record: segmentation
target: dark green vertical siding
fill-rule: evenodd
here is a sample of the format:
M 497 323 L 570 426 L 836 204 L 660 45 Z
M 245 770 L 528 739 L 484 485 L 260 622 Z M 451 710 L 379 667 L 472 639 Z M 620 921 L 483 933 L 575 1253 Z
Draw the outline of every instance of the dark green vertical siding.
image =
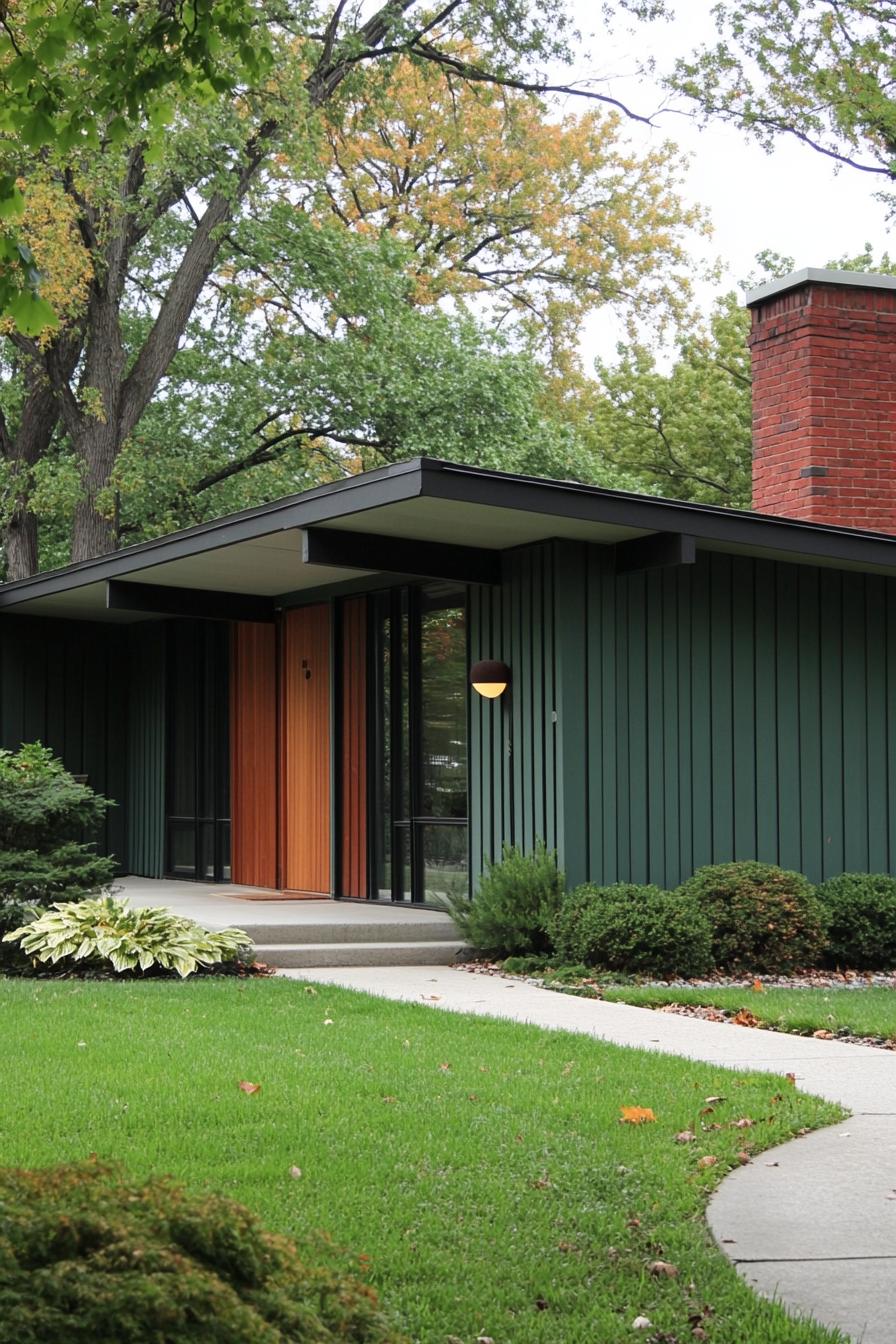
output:
M 474 873 L 508 839 L 529 846 L 538 835 L 557 847 L 571 880 L 655 882 L 670 887 L 703 864 L 754 857 L 802 870 L 815 880 L 847 870 L 896 871 L 896 582 L 883 577 L 704 552 L 694 566 L 615 577 L 611 552 L 604 548 L 557 542 L 509 554 L 501 587 L 474 590 L 471 603 L 471 657 L 502 656 L 513 668 L 511 756 L 501 726 L 508 712 L 498 704 L 474 703 L 471 804 Z
M 552 654 L 555 618 L 554 576 L 551 547 L 538 547 L 511 553 L 505 559 L 505 576 L 501 587 L 473 587 L 469 601 L 469 654 L 471 663 L 484 658 L 500 658 L 512 667 L 513 681 L 510 693 L 493 702 L 471 695 L 470 805 L 473 882 L 487 860 L 499 857 L 504 841 L 530 848 L 541 837 L 552 847 L 557 846 L 557 782 L 560 775 L 553 717 L 557 672 Z
M 15 750 L 22 742 L 41 741 L 58 755 L 73 773 L 86 774 L 90 785 L 119 804 L 110 810 L 98 846 L 102 852 L 114 854 L 126 868 L 126 823 L 125 808 L 128 699 L 127 676 L 127 633 L 120 628 L 85 623 L 0 616 L 0 746 Z
M 162 877 L 164 869 L 165 787 L 165 653 L 166 625 L 160 622 L 152 622 L 130 628 L 130 673 L 131 711 L 129 716 L 127 809 L 128 825 L 128 870 L 141 876 Z

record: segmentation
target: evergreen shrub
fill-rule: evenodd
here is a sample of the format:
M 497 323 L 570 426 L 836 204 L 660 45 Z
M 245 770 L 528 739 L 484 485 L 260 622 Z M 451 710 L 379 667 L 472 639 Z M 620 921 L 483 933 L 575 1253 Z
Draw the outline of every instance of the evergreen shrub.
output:
M 585 884 L 568 893 L 550 929 L 557 959 L 608 971 L 669 977 L 692 977 L 707 973 L 712 967 L 711 933 L 709 921 L 691 897 L 664 891 L 655 886 L 620 883 L 606 887 Z
M 0 1170 L 0 1297 L 3 1338 L 23 1344 L 148 1344 L 247 1344 L 248 1340 L 266 1344 L 407 1344 L 385 1319 L 372 1290 L 354 1279 L 305 1265 L 288 1239 L 267 1232 L 257 1217 L 241 1205 L 213 1194 L 193 1195 L 169 1178 L 135 1182 L 116 1166 L 92 1162 L 39 1170 Z
M 549 951 L 548 926 L 559 908 L 564 889 L 564 874 L 558 869 L 556 852 L 548 850 L 544 842 L 538 840 L 532 853 L 524 853 L 514 846 L 504 844 L 501 861 L 488 864 L 473 901 L 465 897 L 453 897 L 446 900 L 444 906 L 465 938 L 477 951 L 494 956 L 525 956 Z
M 99 855 L 83 837 L 97 833 L 112 802 L 85 785 L 77 782 L 48 748 L 35 743 L 24 745 L 16 753 L 0 749 L 0 930 L 21 922 L 24 907 L 46 906 L 60 899 L 76 900 L 109 884 L 115 872 L 114 859 Z
M 710 921 L 712 932 L 712 954 L 716 969 L 773 974 L 816 965 L 824 947 L 824 924 L 821 906 L 811 883 L 804 875 L 752 860 L 702 867 L 678 889 L 678 896 L 694 900 Z
M 816 891 L 823 910 L 827 933 L 826 959 L 830 964 L 851 969 L 890 969 L 896 966 L 896 878 L 885 874 L 845 873 L 821 884 Z

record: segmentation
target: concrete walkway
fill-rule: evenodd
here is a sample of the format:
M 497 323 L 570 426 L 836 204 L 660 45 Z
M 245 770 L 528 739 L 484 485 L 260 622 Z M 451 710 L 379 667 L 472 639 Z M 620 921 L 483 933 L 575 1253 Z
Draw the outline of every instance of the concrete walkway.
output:
M 486 976 L 440 966 L 398 968 L 309 969 L 284 974 L 455 1011 L 482 1014 L 586 1034 L 618 1044 L 656 1050 L 731 1068 L 795 1074 L 799 1088 L 839 1103 L 853 1112 L 849 1121 L 788 1143 L 726 1177 L 710 1204 L 707 1217 L 714 1236 L 744 1278 L 760 1292 L 777 1298 L 796 1313 L 807 1314 L 865 1344 L 893 1344 L 896 1339 L 896 1053 L 708 1022 L 564 995 L 498 976 Z

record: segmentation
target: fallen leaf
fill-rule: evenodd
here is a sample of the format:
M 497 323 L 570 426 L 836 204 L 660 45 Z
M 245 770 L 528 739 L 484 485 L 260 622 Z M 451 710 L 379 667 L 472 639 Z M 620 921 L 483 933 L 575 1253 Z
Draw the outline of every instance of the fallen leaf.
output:
M 695 1326 L 692 1330 L 692 1337 L 699 1341 L 706 1341 L 710 1338 L 706 1330 L 699 1326 Z
M 317 996 L 318 992 L 314 986 L 310 985 L 306 985 L 304 988 L 304 994 L 312 996 Z
M 255 1094 L 261 1090 L 261 1084 L 247 1081 L 240 1081 L 238 1085 L 240 1090 L 247 1094 Z
M 651 1327 L 652 1323 L 648 1317 L 644 1316 L 637 1316 L 632 1323 L 632 1329 L 637 1330 L 643 1330 Z
M 819 1029 L 812 1033 L 814 1038 L 828 1040 L 833 1039 L 834 1033 L 826 1029 Z
M 710 1096 L 705 1098 L 704 1099 L 704 1105 L 710 1106 L 724 1102 L 727 1099 L 723 1096 Z
M 547 1189 L 552 1188 L 553 1184 L 548 1175 L 545 1172 L 543 1175 L 532 1182 L 533 1188 L 540 1189 Z
M 758 1025 L 759 1019 L 747 1009 L 741 1009 L 731 1020 L 733 1024 L 752 1028 Z
M 695 1133 L 689 1130 L 685 1130 L 675 1134 L 675 1142 L 681 1144 L 685 1144 L 693 1142 L 696 1137 Z
M 674 1264 L 661 1260 L 655 1260 L 648 1265 L 648 1269 L 650 1273 L 657 1277 L 676 1278 L 680 1272 Z
M 290 1167 L 289 1172 L 290 1176 L 294 1179 L 300 1179 L 302 1176 L 302 1171 L 300 1167 L 294 1165 Z
M 444 1062 L 440 1063 L 438 1067 L 440 1071 L 446 1073 L 451 1071 L 451 1067 L 450 1063 Z
M 752 988 L 754 992 L 764 992 L 764 987 L 760 979 L 756 978 L 753 982 Z
M 393 1104 L 397 1102 L 398 1098 L 393 1095 L 384 1095 L 381 1099 L 383 1103 L 388 1104 Z
M 323 1024 L 326 1025 L 332 1025 L 334 1024 L 333 1019 L 329 1018 L 325 1018 Z
M 790 1084 L 795 1085 L 796 1083 L 796 1076 L 793 1072 L 789 1072 L 784 1075 L 786 1079 Z
M 742 1165 L 746 1165 L 750 1163 L 751 1159 L 749 1154 L 744 1150 L 742 1150 L 737 1153 L 737 1160 Z
M 718 1160 L 716 1156 L 712 1155 L 705 1155 L 698 1160 L 697 1165 L 698 1169 L 705 1169 L 716 1165 Z
M 437 994 L 432 994 L 430 995 L 422 995 L 421 998 L 427 1001 L 433 1001 L 431 1002 L 441 1001 L 442 996 Z
M 743 1129 L 753 1127 L 754 1122 L 749 1117 L 743 1117 L 730 1123 L 733 1128 Z
M 650 1108 L 637 1106 L 622 1106 L 620 1109 L 622 1113 L 620 1123 L 624 1123 L 636 1125 L 646 1123 L 655 1122 L 656 1118 L 654 1111 Z
M 536 1310 L 541 1311 L 545 1311 L 549 1309 L 549 1305 L 545 1297 L 539 1296 L 535 1301 L 534 1305 Z
M 476 1344 L 494 1344 L 494 1340 L 491 1336 L 477 1336 Z
M 641 1226 L 641 1221 L 638 1217 L 634 1216 L 627 1221 L 626 1226 L 631 1229 L 635 1229 Z
M 768 1162 L 764 1164 L 768 1167 L 778 1167 L 779 1163 L 776 1161 L 772 1162 Z

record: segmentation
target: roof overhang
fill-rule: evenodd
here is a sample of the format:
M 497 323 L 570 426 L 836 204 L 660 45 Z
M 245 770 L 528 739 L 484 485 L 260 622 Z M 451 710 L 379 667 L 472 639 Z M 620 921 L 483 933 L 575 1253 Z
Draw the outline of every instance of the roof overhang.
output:
M 431 459 L 418 459 L 349 478 L 64 568 L 0 586 L 0 611 L 56 617 L 128 621 L 203 610 L 196 594 L 219 594 L 207 603 L 207 615 L 227 615 L 229 595 L 234 616 L 241 608 L 252 618 L 253 606 L 235 599 L 260 599 L 258 620 L 268 608 L 343 589 L 374 586 L 381 576 L 442 577 L 468 582 L 493 582 L 499 552 L 555 538 L 583 541 L 606 547 L 659 533 L 692 538 L 697 550 L 712 550 L 896 576 L 896 537 L 704 505 L 695 505 L 579 484 L 494 472 Z M 147 594 L 129 605 L 128 592 L 147 584 Z M 119 593 L 109 606 L 108 583 Z M 164 588 L 181 590 L 165 602 Z

